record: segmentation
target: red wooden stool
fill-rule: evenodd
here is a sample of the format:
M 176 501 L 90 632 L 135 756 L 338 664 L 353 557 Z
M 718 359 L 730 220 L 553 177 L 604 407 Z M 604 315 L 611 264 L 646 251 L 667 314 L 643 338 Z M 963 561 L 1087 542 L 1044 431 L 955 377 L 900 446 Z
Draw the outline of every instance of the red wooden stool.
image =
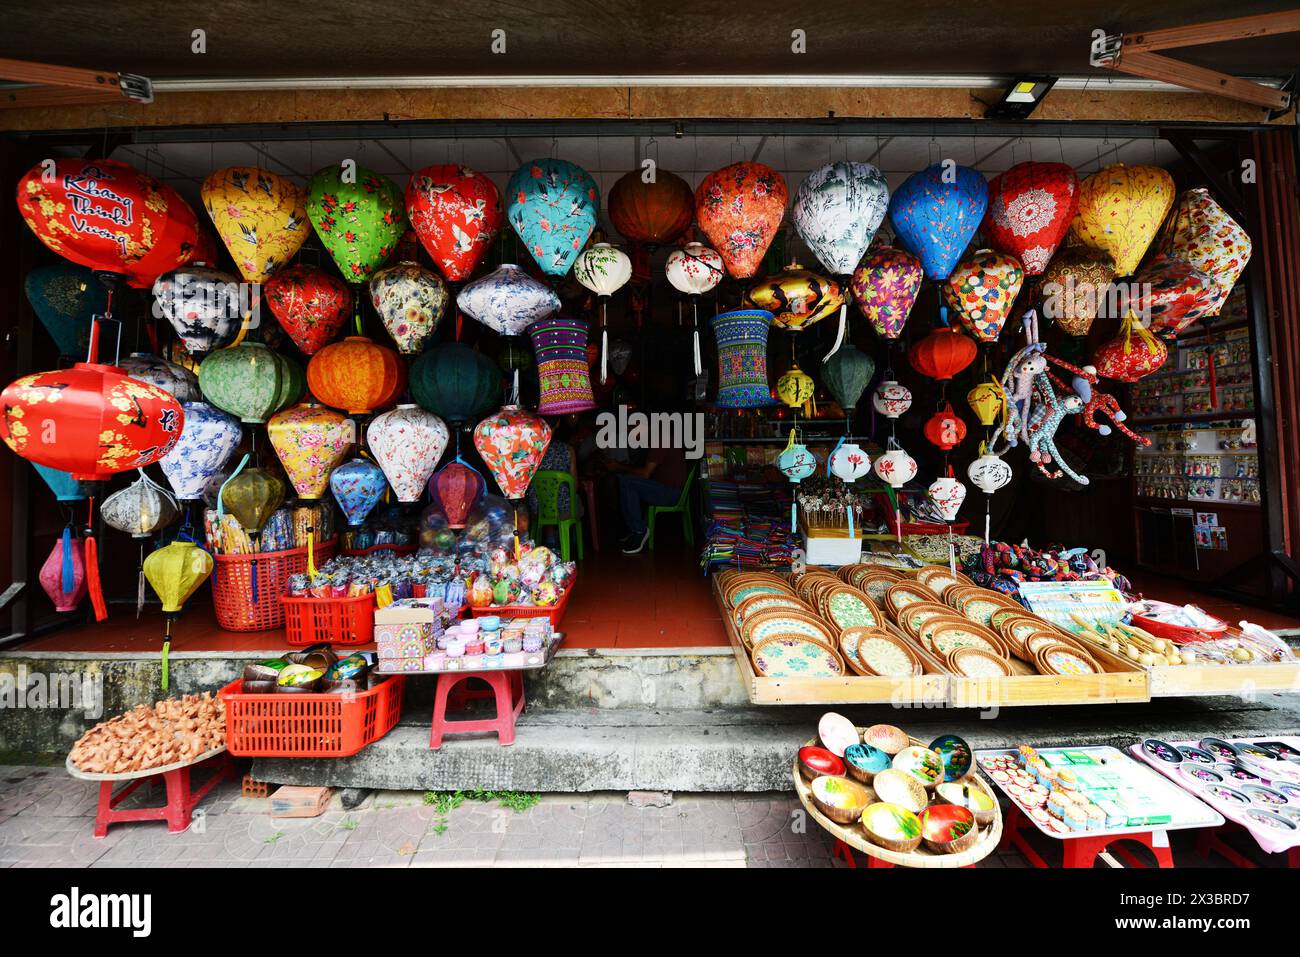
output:
M 199 763 L 130 779 L 128 784 L 114 795 L 113 789 L 118 780 L 101 780 L 94 832 L 94 838 L 106 837 L 109 825 L 128 822 L 165 820 L 171 833 L 185 832 L 191 824 L 193 810 L 212 789 L 229 775 L 233 767 L 228 752 L 223 752 Z M 165 806 L 119 810 L 119 804 L 147 782 L 152 790 L 160 780 L 166 785 L 167 801 Z M 211 777 L 196 791 L 191 790 L 191 771 L 197 768 L 204 768 L 212 772 Z
M 833 858 L 841 858 L 849 869 L 857 869 L 858 865 L 852 848 L 837 836 L 831 853 Z M 895 864 L 866 854 L 867 869 L 881 869 L 896 868 Z M 977 868 L 977 863 L 963 866 L 963 870 Z
M 1155 832 L 1148 831 L 1113 835 L 1099 835 L 1060 839 L 1063 850 L 1063 868 L 1091 868 L 1100 854 L 1113 844 L 1112 852 L 1130 867 L 1141 868 L 1146 866 L 1126 848 L 1119 846 L 1122 842 L 1132 841 L 1144 845 L 1152 851 L 1160 869 L 1175 867 L 1166 834 L 1162 846 L 1155 843 Z M 1019 850 L 1035 868 L 1049 868 L 1049 864 L 1029 843 L 1024 832 L 1031 827 L 1020 808 L 1013 804 L 1007 816 L 1002 843 L 1004 849 L 1011 847 Z
M 441 747 L 443 736 L 448 733 L 496 732 L 501 746 L 513 744 L 515 737 L 515 720 L 525 707 L 522 671 L 445 672 L 439 676 L 433 712 L 430 742 L 430 748 L 435 750 Z M 489 695 L 495 698 L 496 716 L 490 719 L 465 719 L 448 721 L 446 715 L 449 705 L 455 711 L 469 700 Z M 488 683 L 489 689 L 486 693 L 458 686 L 470 679 L 478 679 Z

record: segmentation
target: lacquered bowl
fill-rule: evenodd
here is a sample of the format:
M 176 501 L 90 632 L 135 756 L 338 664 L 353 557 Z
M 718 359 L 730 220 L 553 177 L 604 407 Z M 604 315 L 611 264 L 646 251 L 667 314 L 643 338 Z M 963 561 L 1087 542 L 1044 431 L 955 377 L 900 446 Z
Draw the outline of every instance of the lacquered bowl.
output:
M 859 819 L 872 800 L 871 792 L 862 784 L 847 777 L 842 776 L 824 775 L 813 780 L 809 785 L 816 806 L 828 819 L 841 824 L 849 824 Z
M 873 780 L 873 787 L 879 800 L 886 803 L 896 804 L 914 813 L 918 813 L 929 803 L 926 790 L 917 779 L 908 774 L 895 769 L 890 769 L 878 773 Z
M 863 734 L 862 740 L 866 743 L 883 751 L 892 756 L 909 746 L 910 740 L 907 734 L 895 726 L 884 724 L 870 726 Z
M 909 746 L 896 754 L 892 761 L 892 768 L 915 778 L 926 790 L 933 790 L 944 778 L 944 766 L 943 759 L 937 752 L 921 746 Z
M 970 809 L 959 805 L 941 803 L 926 808 L 920 815 L 922 834 L 926 846 L 935 853 L 948 854 L 959 853 L 973 846 L 980 836 L 974 814 Z
M 954 782 L 962 780 L 969 775 L 973 767 L 973 755 L 969 744 L 961 737 L 951 734 L 946 734 L 938 737 L 929 744 L 930 749 L 938 753 L 943 761 L 945 782 Z
M 804 746 L 799 749 L 798 760 L 800 770 L 805 779 L 810 781 L 822 775 L 842 776 L 845 772 L 845 762 L 825 748 L 813 746 Z
M 891 767 L 891 756 L 885 752 L 868 744 L 858 743 L 845 750 L 844 761 L 850 776 L 861 782 L 870 784 L 878 773 Z
M 835 712 L 826 712 L 818 723 L 818 739 L 825 748 L 837 756 L 842 756 L 847 747 L 861 742 L 861 738 L 855 726 L 849 719 Z
M 889 850 L 901 853 L 908 853 L 915 850 L 923 839 L 921 822 L 917 815 L 907 808 L 890 802 L 877 802 L 869 806 L 862 812 L 861 823 L 869 841 Z
M 936 794 L 939 800 L 945 803 L 966 808 L 973 812 L 977 825 L 988 826 L 994 821 L 996 814 L 996 803 L 994 798 L 982 789 L 959 782 L 946 782 L 936 787 Z

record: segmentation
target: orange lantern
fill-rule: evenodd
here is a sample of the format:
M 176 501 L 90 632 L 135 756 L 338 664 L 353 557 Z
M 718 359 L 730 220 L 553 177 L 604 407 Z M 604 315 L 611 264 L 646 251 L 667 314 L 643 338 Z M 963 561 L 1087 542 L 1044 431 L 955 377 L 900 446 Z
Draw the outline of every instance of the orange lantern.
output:
M 924 339 L 912 346 L 908 354 L 911 365 L 922 374 L 941 381 L 950 379 L 968 367 L 975 359 L 978 349 L 973 341 L 955 328 L 944 326 L 934 330 Z
M 678 175 L 659 168 L 652 183 L 644 181 L 641 168 L 623 175 L 611 189 L 607 199 L 608 214 L 614 226 L 622 236 L 631 241 L 651 245 L 660 245 L 676 240 L 690 224 L 694 216 L 694 195 L 688 183 Z
M 950 450 L 962 442 L 967 432 L 967 425 L 954 411 L 951 403 L 945 403 L 944 407 L 938 410 L 926 423 L 923 430 L 925 437 L 933 444 L 945 451 Z
M 307 370 L 308 385 L 313 395 L 323 403 L 351 414 L 363 414 L 390 405 L 406 387 L 406 368 L 395 351 L 362 336 L 353 336 L 324 347 L 311 358 Z

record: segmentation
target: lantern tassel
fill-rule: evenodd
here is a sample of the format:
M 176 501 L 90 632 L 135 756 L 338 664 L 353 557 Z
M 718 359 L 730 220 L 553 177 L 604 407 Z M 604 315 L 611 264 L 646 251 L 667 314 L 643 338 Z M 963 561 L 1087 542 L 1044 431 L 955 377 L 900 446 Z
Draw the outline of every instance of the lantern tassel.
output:
M 608 354 L 608 333 L 606 329 L 602 328 L 601 333 L 601 357 L 600 382 L 603 386 L 607 380 Z
M 520 370 L 517 368 L 512 371 L 511 405 L 518 405 L 520 401 Z
M 143 567 L 143 542 L 140 546 L 140 561 L 138 566 L 137 589 L 137 621 L 141 616 L 145 600 L 145 591 L 146 579 Z
M 702 362 L 701 351 L 700 334 L 698 329 L 693 329 L 693 343 L 694 375 L 698 378 L 702 373 Z
M 693 314 L 692 321 L 693 341 L 694 375 L 698 378 L 702 373 L 702 359 L 700 337 L 698 322 L 698 297 L 692 297 L 692 308 Z
M 830 358 L 840 349 L 845 337 L 847 326 L 847 301 L 841 307 L 836 338 L 833 345 L 828 353 L 823 357 L 822 361 L 825 362 Z
M 161 652 L 161 686 L 163 691 L 167 691 L 169 687 L 169 662 L 171 617 L 167 616 L 165 623 L 165 630 L 164 639 Z
M 71 526 L 63 528 L 62 543 L 61 589 L 64 594 L 70 594 L 75 591 L 75 587 L 71 532 Z
M 107 608 L 103 593 L 99 570 L 97 543 L 93 535 L 87 535 L 84 545 L 84 561 L 88 592 L 94 609 L 96 621 L 101 622 L 107 618 Z

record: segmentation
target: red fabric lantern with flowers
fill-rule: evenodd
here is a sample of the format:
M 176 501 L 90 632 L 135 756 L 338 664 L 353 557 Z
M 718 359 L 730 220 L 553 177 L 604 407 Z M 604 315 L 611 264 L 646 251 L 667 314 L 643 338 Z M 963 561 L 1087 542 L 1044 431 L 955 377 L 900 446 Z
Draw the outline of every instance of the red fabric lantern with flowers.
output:
M 947 325 L 934 330 L 909 350 L 909 360 L 914 369 L 926 376 L 942 381 L 951 379 L 969 366 L 975 359 L 978 349 L 975 343 L 960 331 Z
M 1018 164 L 990 180 L 988 205 L 981 229 L 994 249 L 1014 257 L 1023 265 L 1025 275 L 1034 276 L 1042 273 L 1068 231 L 1077 209 L 1079 198 L 1079 179 L 1073 168 L 1067 164 L 1030 161 Z
M 946 452 L 963 442 L 967 432 L 967 425 L 954 411 L 951 403 L 945 403 L 944 407 L 936 412 L 926 423 L 923 430 L 926 438 L 933 444 Z
M 352 310 L 353 301 L 351 288 L 335 275 L 315 266 L 297 264 L 277 273 L 264 283 L 265 301 L 281 326 L 304 354 L 312 355 L 334 338 L 346 322 Z
M 316 398 L 325 404 L 352 414 L 364 414 L 392 404 L 405 389 L 407 380 L 406 368 L 395 351 L 361 336 L 350 336 L 339 342 L 327 345 L 313 356 L 307 367 L 308 388 Z

